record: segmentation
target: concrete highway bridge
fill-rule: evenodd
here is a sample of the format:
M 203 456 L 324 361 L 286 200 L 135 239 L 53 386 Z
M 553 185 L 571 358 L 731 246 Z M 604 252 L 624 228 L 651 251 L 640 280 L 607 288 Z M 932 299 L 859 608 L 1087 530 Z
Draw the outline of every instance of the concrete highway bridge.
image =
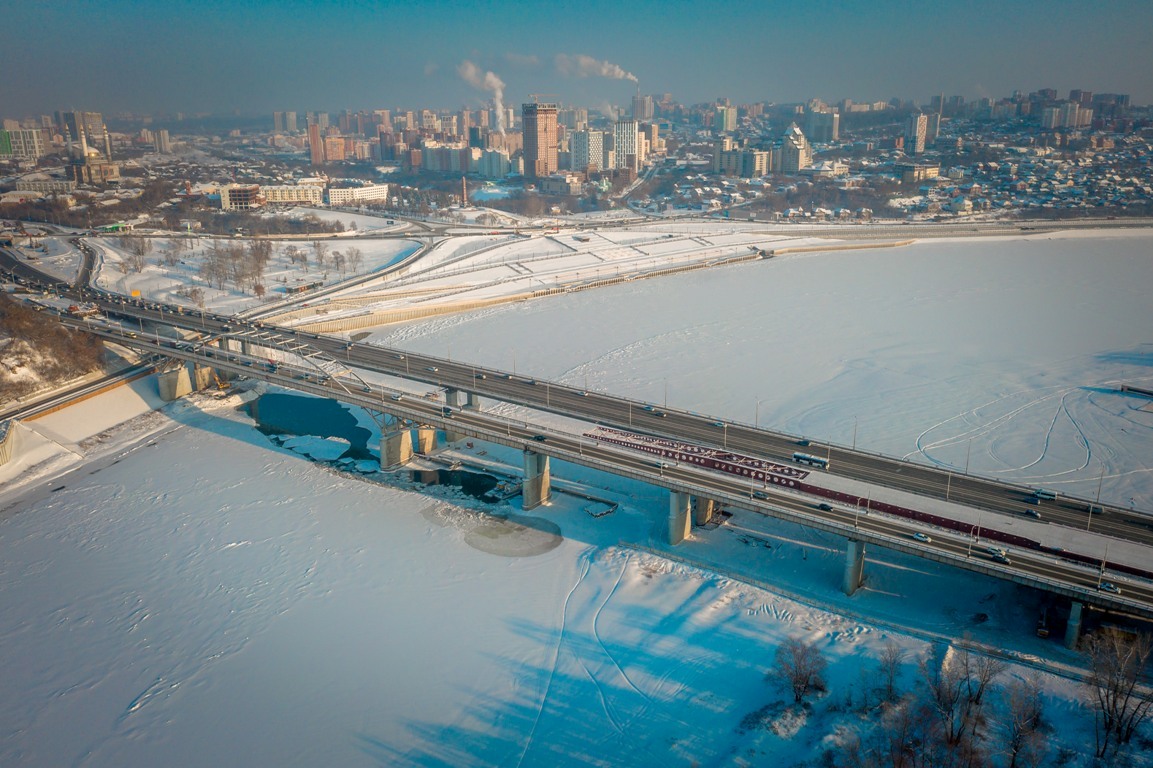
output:
M 951 472 L 836 445 L 799 447 L 799 437 L 490 368 L 207 313 L 196 313 L 150 302 L 131 303 L 99 295 L 95 300 L 111 319 L 63 319 L 126 346 L 193 364 L 162 374 L 161 391 L 173 399 L 191 390 L 195 376 L 207 385 L 206 369 L 261 379 L 281 386 L 331 398 L 391 417 L 382 420 L 381 465 L 400 466 L 412 456 L 414 432 L 417 452 L 433 452 L 439 430 L 451 441 L 468 437 L 522 450 L 524 507 L 528 510 L 549 500 L 552 457 L 669 489 L 667 536 L 672 545 L 684 540 L 694 524 L 708 523 L 718 505 L 739 507 L 845 537 L 847 541 L 843 589 L 851 595 L 862 583 L 866 547 L 874 545 L 1008 580 L 1069 598 L 1072 606 L 1066 642 L 1076 643 L 1084 604 L 1153 619 L 1153 580 L 1140 566 L 1153 569 L 1153 517 L 1076 498 L 1035 499 L 1034 489 Z M 1045 526 L 1061 526 L 1076 544 L 1056 548 L 1010 533 L 1028 507 L 1043 510 Z M 511 419 L 481 409 L 481 397 L 567 417 L 583 426 L 563 432 L 526 418 Z M 903 507 L 881 503 L 886 488 L 913 493 L 933 509 L 953 505 L 980 511 L 980 527 L 905 503 Z M 364 380 L 358 370 L 431 386 L 438 394 L 435 400 Z M 1090 556 L 1102 536 L 1140 553 L 1128 562 Z M 820 477 L 844 477 L 873 489 L 865 498 L 819 483 Z M 738 466 L 721 472 L 692 456 L 706 452 L 734 457 Z M 642 437 L 646 450 L 605 439 L 606 429 Z M 799 450 L 828 462 L 828 469 L 802 467 L 793 460 Z M 184 338 L 162 335 L 154 329 L 166 326 L 181 330 Z M 771 467 L 750 474 L 751 461 Z M 1004 544 L 1012 558 L 995 552 Z

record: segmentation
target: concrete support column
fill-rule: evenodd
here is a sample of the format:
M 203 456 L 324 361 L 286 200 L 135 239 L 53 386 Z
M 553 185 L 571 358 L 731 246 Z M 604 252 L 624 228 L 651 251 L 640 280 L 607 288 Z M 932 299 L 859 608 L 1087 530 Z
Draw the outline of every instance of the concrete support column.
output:
M 670 490 L 669 501 L 668 526 L 668 543 L 673 545 L 678 544 L 688 537 L 691 529 L 690 504 L 690 494 Z
M 697 496 L 692 496 L 691 500 L 693 515 L 693 524 L 698 526 L 707 524 L 711 521 L 716 507 L 715 501 L 708 498 Z
M 472 392 L 465 392 L 465 401 L 462 408 L 469 410 L 479 410 L 479 396 Z
M 179 368 L 161 373 L 158 377 L 159 394 L 164 401 L 172 401 L 189 394 L 192 390 L 191 380 L 187 366 L 182 364 Z
M 208 388 L 213 385 L 214 379 L 213 370 L 209 367 L 197 364 L 194 368 L 193 377 L 193 383 L 196 390 L 200 390 Z
M 1081 634 L 1083 604 L 1074 600 L 1071 604 L 1069 619 L 1067 625 L 1065 637 L 1065 646 L 1070 649 L 1076 650 Z
M 524 478 L 522 486 L 523 508 L 529 510 L 541 505 L 549 500 L 551 491 L 551 482 L 549 456 L 525 449 L 524 454 Z
M 848 538 L 843 580 L 843 590 L 846 595 L 853 595 L 863 582 L 863 571 L 866 546 L 863 542 Z
M 445 395 L 446 405 L 454 408 L 454 409 L 459 407 L 459 397 L 461 393 L 459 390 L 451 388 L 445 388 Z
M 466 435 L 453 431 L 447 427 L 445 430 L 445 439 L 446 443 L 454 443 L 464 438 Z
M 417 453 L 428 455 L 435 451 L 436 445 L 436 428 L 425 425 L 416 428 L 416 440 L 417 444 L 416 449 Z
M 383 433 L 381 439 L 380 462 L 382 468 L 394 468 L 406 464 L 411 458 L 413 454 L 412 435 L 409 429 L 401 429 L 391 432 Z

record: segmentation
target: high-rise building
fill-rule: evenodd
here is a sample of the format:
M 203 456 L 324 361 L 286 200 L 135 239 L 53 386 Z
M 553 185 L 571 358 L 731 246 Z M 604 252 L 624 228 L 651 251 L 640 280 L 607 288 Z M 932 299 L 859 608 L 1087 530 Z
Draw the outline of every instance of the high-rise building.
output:
M 831 143 L 839 140 L 839 114 L 830 109 L 818 111 L 809 111 L 806 115 L 805 134 L 812 142 L 825 143 Z
M 573 133 L 571 137 L 572 170 L 583 173 L 605 169 L 605 133 L 600 131 L 582 130 Z
M 161 129 L 155 132 L 154 141 L 156 151 L 161 154 L 171 154 L 172 150 L 169 133 L 167 129 Z
M 614 124 L 613 139 L 613 146 L 616 156 L 615 168 L 622 169 L 639 170 L 645 161 L 638 122 L 634 120 L 619 120 Z
M 63 123 L 69 139 L 74 142 L 79 142 L 82 131 L 91 142 L 100 138 L 105 130 L 105 125 L 100 112 L 78 112 L 63 112 Z
M 802 169 L 812 165 L 812 149 L 810 143 L 796 123 L 792 123 L 785 131 L 780 149 L 780 169 L 783 174 L 796 174 Z
M 315 166 L 322 165 L 325 163 L 325 149 L 321 134 L 321 129 L 318 123 L 314 122 L 310 122 L 308 126 L 308 133 L 310 156 L 310 163 Z
M 345 137 L 340 135 L 326 135 L 323 140 L 323 147 L 324 157 L 326 162 L 335 162 L 345 160 L 348 154 L 347 143 Z
M 717 106 L 714 113 L 713 130 L 716 133 L 731 132 L 736 130 L 737 118 L 737 108 L 732 106 Z
M 635 120 L 642 121 L 652 121 L 655 109 L 652 95 L 643 95 L 638 94 L 632 98 L 632 115 Z
M 273 116 L 273 133 L 281 133 L 285 132 L 285 113 L 282 111 L 274 111 Z
M 524 178 L 538 179 L 558 171 L 557 140 L 557 108 L 556 104 L 536 103 L 524 103 L 522 107 L 522 125 L 524 145 Z
M 940 112 L 934 112 L 926 115 L 927 119 L 926 144 L 931 144 L 935 142 L 939 136 L 941 116 Z
M 46 153 L 42 130 L 38 128 L 32 129 L 18 128 L 11 130 L 0 130 L 0 157 L 9 157 L 21 160 L 28 160 L 35 161 Z
M 926 139 L 928 131 L 928 115 L 918 113 L 911 116 L 906 124 L 904 148 L 906 155 L 919 155 L 925 151 Z
M 586 108 L 572 107 L 567 107 L 558 110 L 558 123 L 573 131 L 582 130 L 586 129 L 588 125 L 588 111 Z
M 298 131 L 297 122 L 297 113 L 294 111 L 286 111 L 284 114 L 284 130 L 289 133 L 294 133 Z

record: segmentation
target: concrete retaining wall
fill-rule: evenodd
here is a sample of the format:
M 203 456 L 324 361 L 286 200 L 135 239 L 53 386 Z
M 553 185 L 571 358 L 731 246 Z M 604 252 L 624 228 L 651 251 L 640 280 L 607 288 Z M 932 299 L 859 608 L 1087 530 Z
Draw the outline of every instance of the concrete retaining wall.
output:
M 18 422 L 10 420 L 0 421 L 0 465 L 6 464 L 18 455 L 19 451 L 19 437 Z

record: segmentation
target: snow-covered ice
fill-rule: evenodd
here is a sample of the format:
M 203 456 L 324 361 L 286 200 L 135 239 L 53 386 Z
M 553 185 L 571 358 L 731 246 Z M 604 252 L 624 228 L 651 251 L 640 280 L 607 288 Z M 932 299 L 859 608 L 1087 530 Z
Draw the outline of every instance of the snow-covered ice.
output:
M 660 547 L 667 501 L 660 489 L 554 462 L 557 483 L 620 504 L 611 513 L 567 493 L 529 514 L 515 501 L 488 507 L 436 486 L 416 493 L 307 459 L 260 433 L 234 398 L 197 397 L 109 426 L 150 407 L 147 393 L 93 399 L 42 423 L 75 449 L 43 476 L 33 466 L 0 473 L 0 652 L 9 661 L 0 699 L 0 764 L 111 766 L 134 765 L 753 765 L 815 761 L 867 721 L 854 711 L 888 638 L 918 655 L 963 633 L 1014 658 L 1013 677 L 1042 660 L 1060 669 L 1075 657 L 1032 635 L 1034 593 L 897 554 L 873 553 L 866 588 L 851 599 L 839 595 L 843 541 L 741 512 L 665 556 Z M 1091 496 L 1104 466 L 1103 497 L 1149 508 L 1153 415 L 1115 385 L 1149 381 L 1150 237 L 1141 235 L 926 243 L 899 250 L 809 254 L 599 290 L 376 332 L 374 339 L 648 399 L 724 417 L 771 426 L 876 450 L 980 472 Z M 829 659 L 829 689 L 805 718 L 788 715 L 781 685 L 763 680 L 776 646 L 789 635 L 816 641 Z M 1051 740 L 1087 759 L 1093 730 L 1075 682 L 1044 673 Z M 479 444 L 453 454 L 466 464 L 516 473 L 517 453 Z M 901 674 L 906 688 L 916 679 L 912 656 Z

